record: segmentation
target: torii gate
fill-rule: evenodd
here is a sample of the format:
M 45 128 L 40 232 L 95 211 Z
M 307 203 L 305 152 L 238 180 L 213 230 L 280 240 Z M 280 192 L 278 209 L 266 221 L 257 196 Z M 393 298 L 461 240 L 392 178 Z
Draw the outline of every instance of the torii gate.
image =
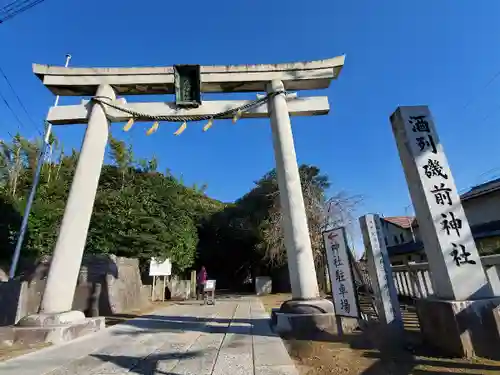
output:
M 208 120 L 206 131 L 216 118 L 255 118 L 270 117 L 281 203 L 286 247 L 293 300 L 306 301 L 310 304 L 321 304 L 318 287 L 289 115 L 298 116 L 324 115 L 330 111 L 327 97 L 314 97 L 300 98 L 286 93 L 291 90 L 323 89 L 329 87 L 331 80 L 337 78 L 344 64 L 344 55 L 326 60 L 271 65 L 187 66 L 137 68 L 72 68 L 34 64 L 33 71 L 53 94 L 64 96 L 93 96 L 92 100 L 76 105 L 51 107 L 46 120 L 54 125 L 88 124 L 54 252 L 38 320 L 59 323 L 84 319 L 83 313 L 71 311 L 73 299 L 109 134 L 109 127 L 112 122 L 128 122 L 125 128 L 130 128 L 133 121 L 187 121 Z M 256 100 L 214 101 L 202 102 L 200 92 L 267 92 Z M 123 98 L 117 99 L 117 95 L 172 94 L 176 93 L 176 102 L 128 103 Z M 159 124 L 155 123 L 149 132 L 155 131 Z M 188 124 L 184 123 L 177 133 L 183 131 Z

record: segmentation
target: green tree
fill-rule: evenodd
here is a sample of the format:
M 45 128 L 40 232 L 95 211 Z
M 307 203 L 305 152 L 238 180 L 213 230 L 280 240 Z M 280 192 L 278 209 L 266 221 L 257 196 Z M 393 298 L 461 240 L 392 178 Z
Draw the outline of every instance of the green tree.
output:
M 154 157 L 148 160 L 134 160 L 132 147 L 111 137 L 109 148 L 112 165 L 105 165 L 102 170 L 86 246 L 86 252 L 112 254 L 138 258 L 145 263 L 150 257 L 171 258 L 175 271 L 181 272 L 192 266 L 195 259 L 198 242 L 198 220 L 218 208 L 218 204 L 200 192 L 184 186 L 170 174 L 158 173 L 158 160 Z M 74 150 L 66 156 L 56 139 L 52 139 L 53 155 L 42 169 L 42 175 L 29 220 L 28 230 L 22 250 L 22 256 L 38 257 L 51 254 L 54 247 L 79 154 Z M 2 211 L 0 222 L 0 241 L 2 248 L 1 257 L 10 259 L 17 238 L 21 217 L 31 185 L 41 144 L 40 140 L 29 141 L 17 134 L 10 142 L 0 142 L 0 204 Z

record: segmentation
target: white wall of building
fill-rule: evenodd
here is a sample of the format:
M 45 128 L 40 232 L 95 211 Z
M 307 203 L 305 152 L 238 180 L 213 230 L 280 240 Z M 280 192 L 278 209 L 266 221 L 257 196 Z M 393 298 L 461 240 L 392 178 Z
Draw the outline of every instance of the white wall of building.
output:
M 384 229 L 384 235 L 386 242 L 386 246 L 390 247 L 404 243 L 411 242 L 412 238 L 410 229 L 405 229 L 398 226 L 382 219 L 383 231 Z
M 463 206 L 470 226 L 472 226 L 500 220 L 500 191 L 496 191 L 470 199 L 462 201 Z M 402 228 L 388 221 L 382 220 L 382 223 L 386 245 L 390 247 L 413 241 L 412 232 L 409 228 Z M 425 252 L 422 249 L 412 253 L 393 255 L 391 257 L 391 264 L 404 264 L 408 262 L 421 262 L 426 260 Z M 494 246 L 489 246 L 491 244 L 485 244 L 490 247 L 495 247 L 500 240 L 498 237 L 490 239 L 483 239 L 476 241 L 478 248 L 482 248 L 484 241 L 496 241 Z M 417 242 L 421 241 L 419 226 L 413 228 L 413 234 Z

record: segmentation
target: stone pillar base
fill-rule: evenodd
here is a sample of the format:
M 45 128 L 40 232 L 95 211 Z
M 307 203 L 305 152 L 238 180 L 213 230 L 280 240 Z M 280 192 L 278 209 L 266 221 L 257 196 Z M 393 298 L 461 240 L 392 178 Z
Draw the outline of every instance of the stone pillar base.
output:
M 97 332 L 105 328 L 105 317 L 86 318 L 84 314 L 80 311 L 69 311 L 61 313 L 43 313 L 26 316 L 19 321 L 16 326 L 6 327 L 2 327 L 2 337 L 4 342 L 32 344 L 44 343 L 60 344 L 91 333 Z
M 86 318 L 83 312 L 79 311 L 66 311 L 68 312 L 54 313 L 42 313 L 30 315 L 23 317 L 17 324 L 17 326 L 26 327 L 46 327 L 55 325 L 76 324 L 84 322 Z
M 456 357 L 463 357 L 470 358 L 476 356 L 496 359 L 500 359 L 500 317 L 500 297 L 477 300 L 457 301 L 430 299 L 416 300 L 416 306 L 422 335 L 426 344 L 435 348 L 445 355 Z
M 282 303 L 280 310 L 281 313 L 294 314 L 317 314 L 334 313 L 334 306 L 332 302 L 328 300 L 324 299 L 304 300 L 299 300 L 291 299 L 293 300 L 288 300 Z
M 272 322 L 274 330 L 278 333 L 301 339 L 307 339 L 323 335 L 327 335 L 345 333 L 349 333 L 358 328 L 358 319 L 352 318 L 336 317 L 334 310 L 333 302 L 323 299 L 315 300 L 290 300 L 283 303 L 280 308 L 272 312 Z

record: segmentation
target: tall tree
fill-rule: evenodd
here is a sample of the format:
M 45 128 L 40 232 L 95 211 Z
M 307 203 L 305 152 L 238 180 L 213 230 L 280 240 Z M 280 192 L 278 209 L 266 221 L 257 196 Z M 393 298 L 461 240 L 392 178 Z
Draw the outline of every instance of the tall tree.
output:
M 276 269 L 281 269 L 287 262 L 282 225 L 282 215 L 276 171 L 271 170 L 255 183 L 255 187 L 232 205 L 226 205 L 223 212 L 213 215 L 202 225 L 200 235 L 201 246 L 199 260 L 220 276 L 228 277 L 228 273 L 232 273 L 232 279 L 242 281 L 250 274 L 255 277 L 258 272 L 272 273 Z M 318 268 L 324 267 L 322 232 L 329 223 L 329 217 L 340 218 L 334 223 L 341 225 L 341 215 L 336 215 L 339 209 L 350 211 L 359 204 L 360 198 L 341 192 L 328 198 L 328 190 L 331 186 L 328 177 L 322 173 L 317 166 L 301 165 L 299 170 L 314 257 Z M 327 212 L 331 202 L 335 202 L 336 206 Z

